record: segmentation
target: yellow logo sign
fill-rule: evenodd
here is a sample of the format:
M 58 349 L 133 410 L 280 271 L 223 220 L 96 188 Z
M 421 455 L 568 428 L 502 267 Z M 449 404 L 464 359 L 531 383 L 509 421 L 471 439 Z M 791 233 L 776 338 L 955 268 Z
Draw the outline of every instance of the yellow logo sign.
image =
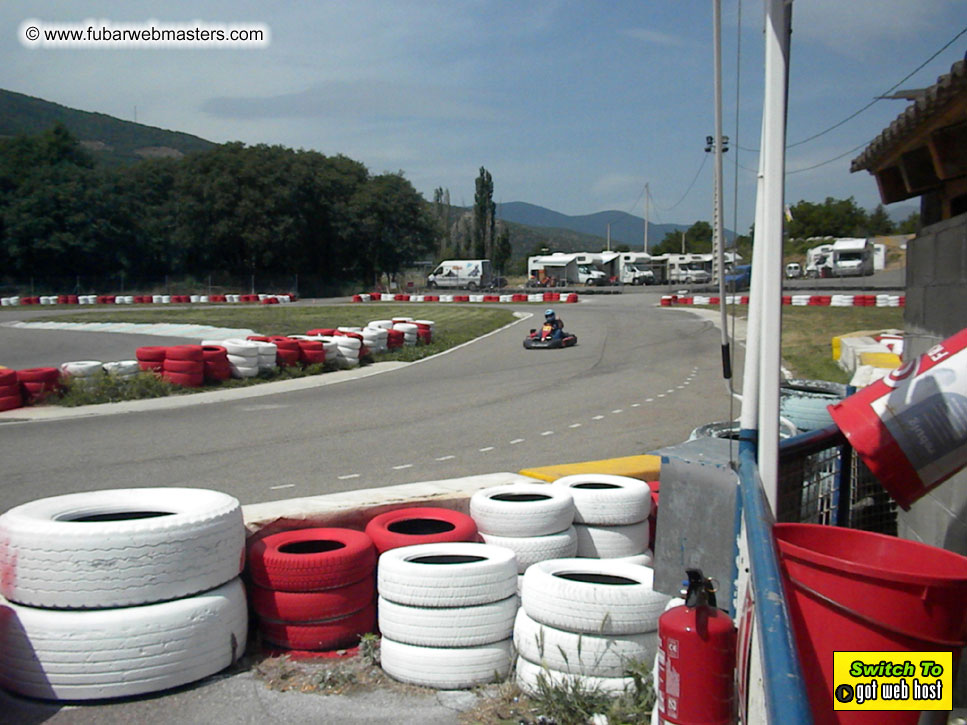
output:
M 834 652 L 834 710 L 882 711 L 887 710 L 952 710 L 952 654 L 948 652 L 844 652 Z

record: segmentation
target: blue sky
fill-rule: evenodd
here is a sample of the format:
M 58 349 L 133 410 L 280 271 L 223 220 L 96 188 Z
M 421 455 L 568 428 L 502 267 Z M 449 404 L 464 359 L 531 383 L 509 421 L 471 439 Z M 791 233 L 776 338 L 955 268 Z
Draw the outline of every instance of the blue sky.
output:
M 6 0 L 0 7 L 0 87 L 91 111 L 143 122 L 221 142 L 271 143 L 351 156 L 376 173 L 400 170 L 429 199 L 436 187 L 449 188 L 453 203 L 471 204 L 480 165 L 493 174 L 496 202 L 527 201 L 570 215 L 615 209 L 643 215 L 642 189 L 650 184 L 652 221 L 689 224 L 712 216 L 712 161 L 704 152 L 704 138 L 713 132 L 712 81 L 712 6 L 710 0 L 523 1 L 487 0 L 370 0 L 267 3 L 249 2 L 57 2 Z M 836 124 L 902 79 L 967 27 L 967 4 L 962 0 L 797 0 L 794 4 L 788 138 L 793 143 Z M 752 221 L 755 151 L 758 144 L 762 87 L 762 0 L 723 0 L 724 130 L 742 148 L 728 152 L 725 170 L 726 225 L 745 232 Z M 257 22 L 270 27 L 271 43 L 262 49 L 62 49 L 24 47 L 17 33 L 23 21 L 77 22 L 91 18 L 123 22 Z M 824 162 L 871 140 L 907 107 L 904 101 L 883 100 L 839 128 L 788 151 L 789 172 Z M 878 203 L 875 180 L 865 172 L 849 174 L 849 162 L 862 148 L 830 164 L 787 175 L 786 202 L 852 197 L 868 209 Z M 967 33 L 905 82 L 903 88 L 929 86 L 967 51 Z M 733 215 L 735 158 L 739 161 L 737 221 Z

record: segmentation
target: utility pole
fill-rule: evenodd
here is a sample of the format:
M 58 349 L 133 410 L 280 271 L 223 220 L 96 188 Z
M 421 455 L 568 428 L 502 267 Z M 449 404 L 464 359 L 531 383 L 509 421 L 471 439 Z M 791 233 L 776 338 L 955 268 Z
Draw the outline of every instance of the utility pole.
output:
M 646 181 L 645 188 L 645 204 L 644 227 L 644 252 L 648 253 L 649 249 L 648 242 L 648 227 L 649 205 L 649 185 Z
M 611 225 L 609 222 L 607 225 L 607 245 L 606 250 L 610 252 L 611 238 Z
M 681 253 L 683 255 L 685 254 L 686 242 L 685 235 L 685 231 L 681 231 L 681 240 L 682 244 Z

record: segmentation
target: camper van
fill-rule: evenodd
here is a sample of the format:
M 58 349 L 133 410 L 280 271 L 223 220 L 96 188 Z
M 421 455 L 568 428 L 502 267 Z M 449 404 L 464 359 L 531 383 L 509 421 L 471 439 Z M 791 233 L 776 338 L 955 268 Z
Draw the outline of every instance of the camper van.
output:
M 543 285 L 549 282 L 558 286 L 578 284 L 588 286 L 595 286 L 607 284 L 608 278 L 606 273 L 599 269 L 592 261 L 593 255 L 582 253 L 567 254 L 563 253 L 556 253 L 549 255 L 539 255 L 528 258 L 528 277 Z
M 672 284 L 708 284 L 711 280 L 711 275 L 707 268 L 703 257 L 708 256 L 711 263 L 711 255 L 691 254 L 668 254 L 667 259 L 667 281 Z
M 491 264 L 489 259 L 481 260 L 446 260 L 440 263 L 427 278 L 427 287 L 432 288 L 463 288 L 474 290 L 490 286 L 492 282 Z
M 653 285 L 656 280 L 654 272 L 651 268 L 651 255 L 644 253 L 625 252 L 620 254 L 618 261 L 619 272 L 617 276 L 621 284 L 638 285 Z
M 861 238 L 844 238 L 835 240 L 832 246 L 831 269 L 831 276 L 865 276 L 872 275 L 874 270 L 873 255 L 874 249 L 872 240 Z

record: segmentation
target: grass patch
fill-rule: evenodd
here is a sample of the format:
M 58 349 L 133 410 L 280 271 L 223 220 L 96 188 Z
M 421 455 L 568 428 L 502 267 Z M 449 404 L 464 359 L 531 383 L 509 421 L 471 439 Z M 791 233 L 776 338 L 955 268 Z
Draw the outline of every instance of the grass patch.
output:
M 837 365 L 832 358 L 831 339 L 836 336 L 864 330 L 903 329 L 903 308 L 891 307 L 853 307 L 845 308 L 821 306 L 784 306 L 783 311 L 781 357 L 794 377 L 848 383 L 851 376 Z M 729 314 L 743 318 L 747 317 L 747 307 L 728 307 Z
M 502 307 L 477 307 L 425 304 L 416 309 L 411 305 L 379 304 L 369 305 L 212 307 L 201 309 L 170 309 L 96 310 L 34 318 L 38 321 L 82 322 L 113 322 L 159 324 L 195 324 L 231 328 L 247 328 L 264 335 L 302 334 L 311 329 L 347 326 L 362 327 L 372 320 L 405 317 L 434 320 L 433 342 L 382 353 L 360 362 L 387 361 L 411 362 L 434 355 L 500 328 L 516 319 L 511 311 Z M 185 388 L 172 384 L 153 374 L 143 373 L 127 379 L 100 373 L 89 378 L 65 381 L 63 396 L 53 396 L 45 402 L 69 407 L 152 398 L 250 386 L 262 383 L 317 375 L 337 369 L 335 364 L 328 362 L 323 365 L 297 366 L 261 371 L 257 377 L 227 380 L 197 388 Z

